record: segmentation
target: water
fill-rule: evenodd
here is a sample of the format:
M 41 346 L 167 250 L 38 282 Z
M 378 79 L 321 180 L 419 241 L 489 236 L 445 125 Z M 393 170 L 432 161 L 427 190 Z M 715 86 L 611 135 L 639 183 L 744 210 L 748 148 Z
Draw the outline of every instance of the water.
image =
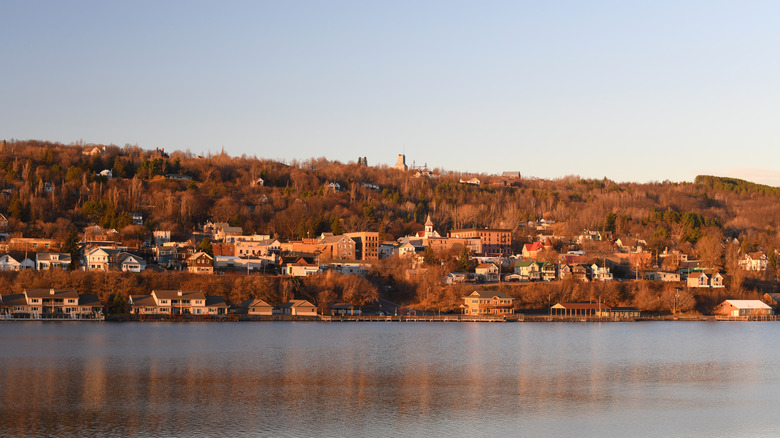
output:
M 589 323 L 147 323 L 10 322 L 0 324 L 0 436 L 524 436 L 778 436 L 780 424 L 773 416 L 780 404 L 780 324 L 708 322 Z

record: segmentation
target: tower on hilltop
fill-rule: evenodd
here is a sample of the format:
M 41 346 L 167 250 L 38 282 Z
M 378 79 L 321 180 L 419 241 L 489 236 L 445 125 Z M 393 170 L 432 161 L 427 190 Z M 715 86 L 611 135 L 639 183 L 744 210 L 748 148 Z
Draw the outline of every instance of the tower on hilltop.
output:
M 394 169 L 400 170 L 403 171 L 407 171 L 408 167 L 405 162 L 405 154 L 398 154 L 398 159 L 394 167 Z

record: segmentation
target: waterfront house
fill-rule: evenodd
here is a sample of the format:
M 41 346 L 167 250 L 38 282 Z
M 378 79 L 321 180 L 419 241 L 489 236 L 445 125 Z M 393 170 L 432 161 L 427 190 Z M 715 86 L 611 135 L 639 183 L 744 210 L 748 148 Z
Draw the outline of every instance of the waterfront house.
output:
M 765 303 L 759 300 L 727 300 L 715 307 L 714 314 L 717 315 L 731 317 L 758 317 L 769 316 L 773 314 L 773 311 L 771 307 Z
M 465 315 L 509 315 L 513 314 L 513 298 L 508 296 L 501 292 L 497 291 L 477 290 L 467 296 L 463 297 L 464 303 L 463 307 Z
M 219 296 L 207 296 L 201 291 L 161 290 L 153 290 L 150 295 L 131 295 L 128 301 L 131 313 L 139 315 L 148 314 L 154 315 L 158 314 L 175 315 L 226 315 L 228 307 L 223 298 Z
M 317 316 L 317 310 L 315 306 L 309 302 L 305 300 L 292 300 L 280 306 L 280 312 L 282 315 L 303 316 Z
M 248 299 L 239 304 L 233 308 L 233 312 L 237 314 L 260 315 L 272 315 L 273 310 L 273 306 L 264 301 L 260 299 Z
M 610 307 L 604 304 L 598 303 L 558 303 L 551 307 L 551 315 L 566 317 L 610 317 Z
M 96 295 L 84 294 L 79 294 L 73 289 L 25 289 L 22 294 L 3 295 L 0 299 L 0 313 L 13 318 L 55 318 L 88 319 L 102 318 L 103 312 L 103 307 Z

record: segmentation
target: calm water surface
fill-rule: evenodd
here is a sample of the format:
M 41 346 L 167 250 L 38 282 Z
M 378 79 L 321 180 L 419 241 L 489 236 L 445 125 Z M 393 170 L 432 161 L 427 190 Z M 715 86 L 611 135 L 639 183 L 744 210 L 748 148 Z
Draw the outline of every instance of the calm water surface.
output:
M 607 436 L 779 436 L 780 424 L 776 414 L 780 405 L 780 323 L 671 322 L 623 323 L 144 323 L 0 322 L 0 436 Z

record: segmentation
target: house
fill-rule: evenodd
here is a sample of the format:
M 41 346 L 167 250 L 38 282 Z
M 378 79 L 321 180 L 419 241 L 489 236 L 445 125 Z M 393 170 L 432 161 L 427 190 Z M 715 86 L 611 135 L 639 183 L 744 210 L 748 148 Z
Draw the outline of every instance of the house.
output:
M 153 247 L 154 257 L 154 261 L 160 266 L 169 268 L 177 265 L 177 246 L 178 245 L 174 244 L 167 243 L 162 245 L 156 245 Z
M 111 180 L 113 176 L 112 173 L 113 172 L 109 169 L 105 169 L 100 172 L 99 173 L 100 176 L 104 177 L 108 180 Z
M 687 283 L 687 287 L 704 288 L 710 287 L 715 288 L 723 288 L 723 278 L 721 274 L 717 272 L 708 276 L 705 272 L 694 272 L 688 274 Z
M 161 245 L 165 243 L 169 243 L 171 240 L 171 232 L 167 230 L 157 230 L 159 231 L 154 231 L 153 234 L 154 240 L 156 244 Z
M 23 259 L 21 262 L 14 257 L 9 254 L 4 254 L 0 259 L 0 271 L 17 271 L 25 269 L 35 269 L 36 265 L 34 261 L 29 258 L 22 258 L 23 256 L 18 257 Z
M 227 314 L 228 307 L 223 298 L 218 296 L 207 296 L 201 291 L 163 290 L 153 290 L 150 295 L 130 295 L 128 302 L 132 314 L 141 315 L 214 315 L 218 316 Z
M 67 270 L 71 263 L 71 255 L 64 253 L 36 253 L 36 269 L 39 270 L 53 270 L 51 269 Z
M 142 214 L 138 212 L 132 212 L 131 215 L 131 223 L 134 225 L 143 225 L 144 217 L 143 219 L 143 214 Z
M 327 269 L 336 272 L 347 275 L 358 275 L 365 276 L 368 272 L 370 268 L 369 264 L 357 262 L 339 262 L 335 263 L 328 263 L 326 266 Z
M 759 251 L 758 252 L 746 253 L 739 261 L 739 266 L 743 269 L 749 271 L 766 271 L 768 264 L 768 258 L 763 252 Z
M 485 282 L 495 282 L 499 281 L 500 269 L 493 263 L 483 263 L 478 265 L 475 269 L 476 274 L 482 276 Z
M 273 306 L 264 301 L 260 299 L 248 299 L 239 304 L 233 308 L 233 312 L 237 314 L 260 315 L 272 315 Z
M 256 186 L 263 187 L 264 185 L 264 179 L 260 177 L 259 177 L 252 182 L 252 186 Z
M 235 238 L 239 237 L 243 235 L 243 231 L 242 227 L 233 227 L 226 223 L 218 223 L 214 225 L 214 232 L 213 236 L 215 240 L 227 242 L 231 241 Z
M 0 214 L 0 231 L 4 231 L 7 230 L 9 223 L 9 222 L 6 216 L 2 214 Z
M 540 266 L 537 262 L 527 261 L 521 261 L 514 264 L 514 273 L 520 275 L 521 280 L 529 281 L 533 281 L 541 279 L 541 271 Z
M 315 306 L 309 302 L 305 300 L 292 300 L 280 306 L 280 312 L 282 315 L 303 316 L 317 316 L 317 310 Z
M 759 300 L 727 300 L 715 307 L 714 314 L 717 315 L 731 317 L 758 317 L 769 316 L 773 314 L 773 311 L 771 307 L 765 303 Z
M 475 273 L 457 272 L 450 272 L 445 279 L 445 284 L 466 283 L 476 283 L 482 278 Z
M 113 260 L 120 251 L 116 248 L 96 247 L 85 251 L 85 255 L 86 263 L 84 268 L 89 271 L 108 271 Z
M 288 261 L 283 261 L 280 267 L 282 275 L 285 275 L 297 277 L 302 277 L 316 274 L 320 272 L 319 264 L 308 261 L 303 257 Z
M 677 282 L 681 281 L 681 276 L 678 272 L 658 271 L 645 272 L 644 276 L 646 280 L 654 281 L 673 282 Z
M 599 266 L 595 263 L 590 266 L 591 272 L 591 279 L 594 281 L 613 281 L 613 276 L 608 267 L 604 266 Z
M 704 288 L 709 287 L 709 277 L 706 273 L 702 272 L 695 272 L 689 274 L 687 278 L 687 287 Z
M 459 183 L 462 184 L 473 185 L 478 186 L 482 183 L 481 182 L 478 178 L 474 177 L 467 180 L 461 179 L 460 178 Z
M 190 273 L 205 274 L 213 274 L 213 264 L 214 262 L 212 257 L 204 252 L 200 251 L 190 256 L 186 261 L 187 268 Z
M 464 303 L 463 307 L 465 315 L 509 315 L 513 314 L 513 302 L 514 298 L 510 297 L 499 291 L 494 291 L 476 290 L 467 296 L 463 297 Z
M 528 259 L 537 259 L 538 253 L 544 250 L 544 245 L 540 242 L 532 242 L 534 243 L 524 244 L 523 248 L 522 253 L 523 258 Z
M 116 262 L 118 270 L 125 272 L 133 272 L 137 273 L 142 271 L 146 269 L 146 261 L 139 256 L 126 252 L 121 252 L 117 257 L 117 262 Z
M 274 255 L 266 258 L 244 258 L 233 256 L 215 256 L 213 267 L 216 270 L 249 272 L 255 270 L 260 271 L 264 270 L 270 265 L 275 264 L 276 256 Z
M 22 294 L 3 295 L 0 304 L 0 313 L 18 318 L 53 318 L 88 319 L 99 319 L 103 317 L 103 307 L 96 295 L 80 294 L 71 289 L 25 289 Z
M 281 243 L 276 239 L 265 239 L 267 240 L 251 241 L 243 241 L 245 240 L 236 241 L 234 245 L 234 254 L 239 257 L 247 257 L 268 256 L 272 254 L 278 254 L 281 249 Z
M 568 265 L 560 265 L 559 272 L 559 278 L 563 279 L 572 278 L 576 280 L 581 281 L 588 282 L 588 269 L 584 266 L 580 264 Z
M 566 317 L 610 317 L 610 307 L 600 303 L 558 303 L 551 307 L 551 315 Z
M 544 281 L 554 281 L 557 277 L 557 269 L 556 265 L 548 262 L 540 262 L 540 269 L 541 279 Z

